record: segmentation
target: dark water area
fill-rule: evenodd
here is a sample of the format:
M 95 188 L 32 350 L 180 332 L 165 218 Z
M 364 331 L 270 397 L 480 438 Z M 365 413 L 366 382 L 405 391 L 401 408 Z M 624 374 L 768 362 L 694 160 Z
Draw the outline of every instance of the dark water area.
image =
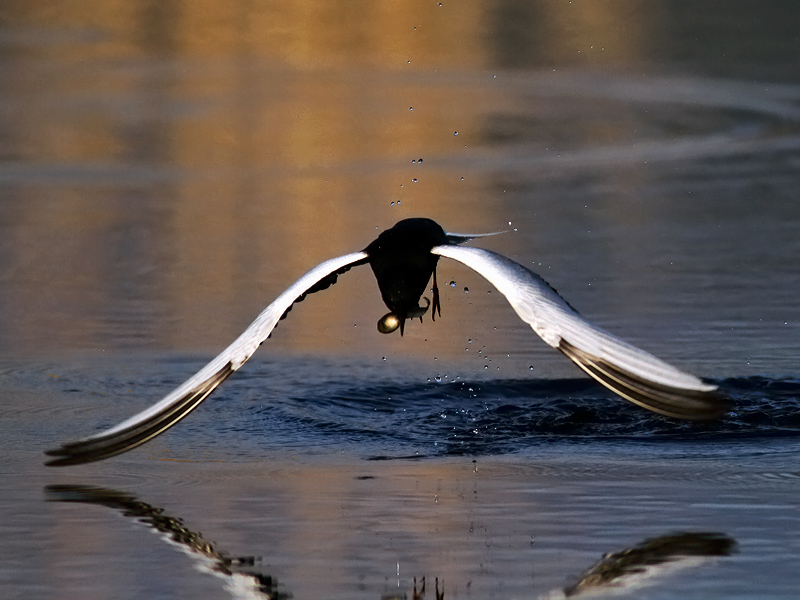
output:
M 773 439 L 791 443 L 800 433 L 800 383 L 796 380 L 770 380 L 758 377 L 723 380 L 719 385 L 732 399 L 731 411 L 713 423 L 678 421 L 640 410 L 588 379 L 530 380 L 500 380 L 477 382 L 369 383 L 331 380 L 309 389 L 295 381 L 276 399 L 268 392 L 265 404 L 253 399 L 265 397 L 264 381 L 258 373 L 229 390 L 220 394 L 218 414 L 209 417 L 209 440 L 232 436 L 239 451 L 243 442 L 263 443 L 264 431 L 269 431 L 269 445 L 286 448 L 340 446 L 354 446 L 369 460 L 424 458 L 452 455 L 479 456 L 534 451 L 564 444 L 564 451 L 572 451 L 571 444 L 640 443 L 652 445 L 652 451 L 667 454 L 689 441 L 704 445 L 702 453 L 709 457 L 730 451 L 725 444 L 752 443 L 754 448 Z M 246 403 L 243 412 L 231 421 L 225 397 L 228 393 Z M 224 420 L 224 426 L 217 431 L 212 424 Z
M 345 448 L 367 460 L 420 459 L 452 455 L 475 456 L 506 455 L 561 447 L 568 453 L 575 444 L 598 448 L 608 444 L 642 444 L 663 455 L 696 443 L 706 457 L 729 453 L 731 445 L 758 447 L 771 441 L 793 445 L 800 432 L 800 380 L 751 377 L 712 381 L 729 400 L 729 411 L 712 422 L 681 421 L 640 409 L 588 378 L 461 380 L 461 376 L 425 378 L 413 373 L 419 367 L 411 363 L 396 368 L 297 356 L 289 360 L 253 360 L 169 435 L 175 448 L 190 454 L 211 447 L 229 458 L 262 455 L 271 449 L 328 451 L 332 448 Z M 83 436 L 99 431 L 144 408 L 188 376 L 199 366 L 196 359 L 172 357 L 153 373 L 141 357 L 130 357 L 123 366 L 102 359 L 94 366 L 82 361 L 65 369 L 66 362 L 46 368 L 7 366 L 0 376 L 9 390 L 21 384 L 27 391 L 78 399 L 76 410 L 87 411 L 98 421 L 86 424 Z
M 797 598 L 800 549 L 800 303 L 800 11 L 795 2 L 718 1 L 303 3 L 96 1 L 5 2 L 0 10 L 0 493 L 0 595 L 4 598 L 409 598 Z M 716 422 L 679 422 L 643 411 L 589 380 L 522 323 L 493 286 L 455 262 L 439 261 L 442 319 L 409 323 L 403 337 L 378 335 L 374 325 L 385 310 L 370 270 L 355 269 L 297 306 L 249 362 L 179 425 L 132 452 L 90 466 L 44 468 L 44 450 L 110 427 L 150 405 L 198 370 L 301 274 L 326 259 L 362 249 L 398 219 L 432 217 L 450 232 L 507 232 L 472 242 L 510 257 L 542 275 L 586 318 L 676 366 L 719 385 L 732 405 Z

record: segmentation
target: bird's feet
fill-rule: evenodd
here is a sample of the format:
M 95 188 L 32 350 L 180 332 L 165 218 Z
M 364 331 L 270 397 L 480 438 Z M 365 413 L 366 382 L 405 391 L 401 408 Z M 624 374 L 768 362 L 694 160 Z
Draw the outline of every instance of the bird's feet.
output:
M 433 301 L 432 320 L 435 321 L 435 317 L 437 313 L 441 317 L 440 299 L 436 275 L 436 270 L 434 267 L 433 276 L 433 285 L 432 289 Z

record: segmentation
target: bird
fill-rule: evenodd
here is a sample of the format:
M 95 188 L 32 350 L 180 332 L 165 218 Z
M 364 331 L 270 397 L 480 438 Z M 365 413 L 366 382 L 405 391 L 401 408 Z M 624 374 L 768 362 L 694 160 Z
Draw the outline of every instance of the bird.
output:
M 377 328 L 382 333 L 403 332 L 406 319 L 422 318 L 430 309 L 432 320 L 442 313 L 435 271 L 441 256 L 462 263 L 484 277 L 506 298 L 513 309 L 547 344 L 561 352 L 590 376 L 623 398 L 652 411 L 675 419 L 706 420 L 718 418 L 728 410 L 728 399 L 714 384 L 681 370 L 626 342 L 585 319 L 542 278 L 524 266 L 496 252 L 463 244 L 471 240 L 493 234 L 468 234 L 448 233 L 432 219 L 417 217 L 402 220 L 383 232 L 363 250 L 324 261 L 303 275 L 256 317 L 238 338 L 199 371 L 151 407 L 104 431 L 45 452 L 52 459 L 44 464 L 51 466 L 68 466 L 98 461 L 129 451 L 169 429 L 193 410 L 226 379 L 241 367 L 270 335 L 280 320 L 286 317 L 294 304 L 333 285 L 341 275 L 354 267 L 369 264 L 389 312 L 378 320 Z M 432 300 L 422 297 L 432 279 Z

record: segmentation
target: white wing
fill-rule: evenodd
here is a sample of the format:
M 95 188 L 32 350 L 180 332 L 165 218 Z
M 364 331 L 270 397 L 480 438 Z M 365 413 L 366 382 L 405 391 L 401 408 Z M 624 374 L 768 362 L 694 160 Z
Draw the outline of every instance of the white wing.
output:
M 166 430 L 188 414 L 231 374 L 241 367 L 267 338 L 278 322 L 291 308 L 294 303 L 303 299 L 306 294 L 324 289 L 335 282 L 337 276 L 357 264 L 363 264 L 368 258 L 364 252 L 358 252 L 326 261 L 305 274 L 267 307 L 235 341 L 197 373 L 156 404 L 114 427 L 79 441 L 65 444 L 59 448 L 46 452 L 50 456 L 60 457 L 47 463 L 48 466 L 65 466 L 96 461 L 125 452 L 145 442 Z
M 539 276 L 521 265 L 501 255 L 484 249 L 449 245 L 433 247 L 432 253 L 461 262 L 483 276 L 505 296 L 515 311 L 546 343 L 562 352 L 595 379 L 624 398 L 651 410 L 673 417 L 689 419 L 705 419 L 718 417 L 726 408 L 726 403 L 714 386 L 678 369 L 616 337 L 584 319 Z

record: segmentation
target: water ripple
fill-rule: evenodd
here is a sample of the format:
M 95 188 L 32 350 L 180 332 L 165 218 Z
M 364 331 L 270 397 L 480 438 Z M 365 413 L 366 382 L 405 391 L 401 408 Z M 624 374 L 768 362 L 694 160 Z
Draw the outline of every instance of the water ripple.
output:
M 478 383 L 456 382 L 447 384 L 425 383 L 354 384 L 350 382 L 334 382 L 297 388 L 288 397 L 251 406 L 246 417 L 224 427 L 259 436 L 268 431 L 273 443 L 334 443 L 338 441 L 348 443 L 372 442 L 430 446 L 432 440 L 438 453 L 450 454 L 512 452 L 528 446 L 560 441 L 587 442 L 606 440 L 669 442 L 708 440 L 736 441 L 797 436 L 800 432 L 800 384 L 797 380 L 752 377 L 728 379 L 717 383 L 733 398 L 733 409 L 719 420 L 711 423 L 678 421 L 648 412 L 623 401 L 592 382 L 580 379 L 558 380 L 510 380 Z

